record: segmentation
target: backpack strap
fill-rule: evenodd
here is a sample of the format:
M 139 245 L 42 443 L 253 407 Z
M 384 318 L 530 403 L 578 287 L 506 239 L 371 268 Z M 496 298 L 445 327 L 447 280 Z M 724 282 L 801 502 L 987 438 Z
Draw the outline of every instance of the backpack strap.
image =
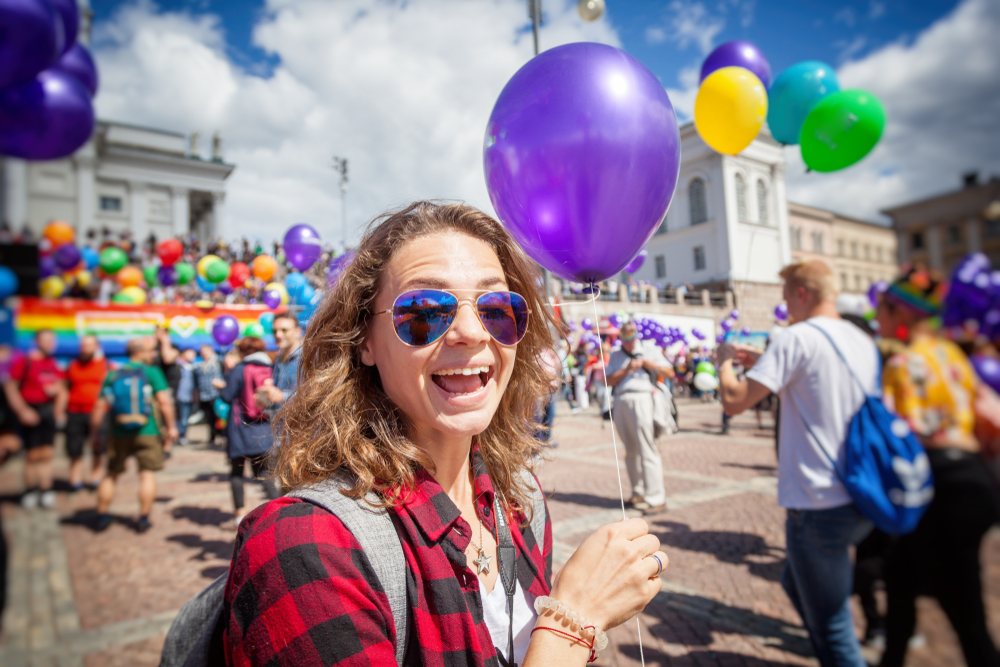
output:
M 406 566 L 403 550 L 397 532 L 386 508 L 374 508 L 369 503 L 377 503 L 382 500 L 373 490 L 362 499 L 354 499 L 340 492 L 353 484 L 347 473 L 339 471 L 326 480 L 294 490 L 288 496 L 299 498 L 318 506 L 336 516 L 358 541 L 372 566 L 388 599 L 395 623 L 396 633 L 396 663 L 402 665 L 406 652 L 408 640 L 408 610 L 406 590 Z

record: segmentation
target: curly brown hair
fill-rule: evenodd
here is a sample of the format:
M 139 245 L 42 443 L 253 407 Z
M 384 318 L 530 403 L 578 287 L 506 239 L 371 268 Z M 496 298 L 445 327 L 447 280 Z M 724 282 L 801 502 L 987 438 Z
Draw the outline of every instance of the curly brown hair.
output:
M 530 511 L 529 492 L 519 474 L 539 451 L 542 444 L 536 439 L 536 400 L 551 393 L 551 378 L 537 361 L 545 348 L 552 346 L 553 316 L 538 291 L 539 271 L 500 223 L 476 208 L 466 205 L 420 201 L 371 220 L 353 259 L 309 323 L 303 343 L 298 388 L 279 414 L 279 446 L 275 474 L 285 488 L 294 488 L 324 480 L 340 469 L 352 473 L 356 482 L 346 495 L 361 497 L 374 488 L 388 505 L 399 501 L 392 493 L 415 488 L 415 471 L 422 467 L 433 473 L 435 467 L 428 455 L 408 438 L 408 420 L 383 391 L 377 368 L 362 364 L 360 354 L 386 267 L 397 251 L 411 240 L 440 232 L 456 231 L 486 242 L 498 256 L 510 289 L 526 298 L 533 318 L 522 341 L 518 344 L 511 378 L 489 427 L 475 437 L 495 489 L 513 507 Z

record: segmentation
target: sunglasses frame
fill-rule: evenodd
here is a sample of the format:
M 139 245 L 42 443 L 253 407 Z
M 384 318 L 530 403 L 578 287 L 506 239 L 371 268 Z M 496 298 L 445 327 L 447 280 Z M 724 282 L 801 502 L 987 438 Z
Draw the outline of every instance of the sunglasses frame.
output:
M 530 322 L 531 309 L 527 307 L 528 322 L 525 326 L 525 332 L 518 341 L 512 344 L 506 344 L 500 341 L 491 333 L 483 321 L 478 309 L 478 299 L 488 294 L 514 294 L 522 299 L 527 306 L 528 301 L 524 296 L 511 290 L 440 289 L 436 288 L 418 288 L 404 291 L 395 298 L 391 308 L 373 313 L 373 315 L 392 314 L 400 297 L 411 292 L 426 291 L 431 291 L 447 293 L 457 300 L 455 315 L 448 327 L 439 337 L 432 341 L 423 345 L 415 345 L 408 343 L 402 339 L 395 325 L 392 328 L 398 340 L 407 347 L 416 348 L 421 348 L 430 346 L 444 338 L 454 325 L 457 320 L 458 313 L 463 303 L 469 303 L 473 309 L 482 327 L 490 336 L 493 341 L 504 347 L 513 347 L 520 343 L 527 333 Z M 472 292 L 478 295 L 474 298 L 459 298 L 455 292 Z

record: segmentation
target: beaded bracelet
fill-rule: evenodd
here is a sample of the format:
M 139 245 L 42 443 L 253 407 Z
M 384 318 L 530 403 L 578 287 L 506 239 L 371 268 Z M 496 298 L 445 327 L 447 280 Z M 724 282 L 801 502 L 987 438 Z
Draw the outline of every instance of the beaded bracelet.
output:
M 579 627 L 584 636 L 593 635 L 593 648 L 595 652 L 603 650 L 608 646 L 608 639 L 606 633 L 593 625 L 588 625 L 586 617 L 563 603 L 548 596 L 538 596 L 534 603 L 536 613 L 540 614 L 546 609 L 550 609 L 554 612 L 554 616 L 562 616 Z

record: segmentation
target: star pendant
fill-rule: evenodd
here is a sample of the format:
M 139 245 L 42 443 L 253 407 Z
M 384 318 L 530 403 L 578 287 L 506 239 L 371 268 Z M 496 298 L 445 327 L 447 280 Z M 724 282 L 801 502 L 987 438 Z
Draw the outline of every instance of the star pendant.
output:
M 472 562 L 477 566 L 478 570 L 477 574 L 489 573 L 490 563 L 493 557 L 486 554 L 483 550 L 479 550 L 479 557 Z

